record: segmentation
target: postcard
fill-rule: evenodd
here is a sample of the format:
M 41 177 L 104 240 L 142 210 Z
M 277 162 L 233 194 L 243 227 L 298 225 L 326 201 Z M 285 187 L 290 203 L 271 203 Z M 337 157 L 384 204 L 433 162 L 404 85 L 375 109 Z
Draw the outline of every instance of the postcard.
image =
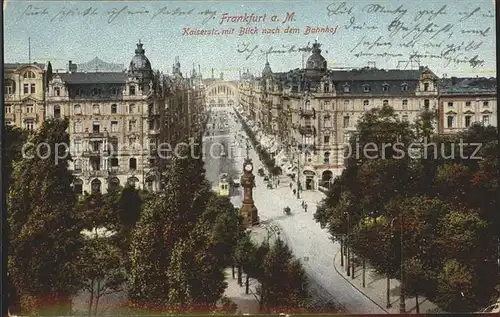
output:
M 3 252 L 5 260 L 4 312 L 10 316 L 120 316 L 179 314 L 284 314 L 381 314 L 498 313 L 500 309 L 500 244 L 496 35 L 496 0 L 415 1 L 375 0 L 261 1 L 124 1 L 4 0 L 3 149 L 4 182 Z

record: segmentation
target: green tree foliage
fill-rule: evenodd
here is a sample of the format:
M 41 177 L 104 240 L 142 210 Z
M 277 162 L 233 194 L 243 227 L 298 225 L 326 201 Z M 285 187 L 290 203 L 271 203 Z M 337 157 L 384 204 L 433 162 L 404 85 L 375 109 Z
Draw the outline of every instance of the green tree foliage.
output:
M 308 303 L 307 284 L 305 273 L 299 261 L 294 259 L 290 250 L 279 238 L 264 258 L 263 266 L 264 276 L 261 280 L 263 305 L 266 311 L 272 312 L 295 311 L 301 308 L 306 308 Z
M 21 299 L 21 308 L 23 312 L 43 311 L 46 306 L 63 307 L 81 286 L 78 265 L 83 245 L 83 240 L 80 234 L 82 226 L 74 210 L 76 199 L 71 187 L 73 177 L 68 168 L 69 155 L 65 158 L 60 157 L 64 152 L 62 147 L 58 148 L 59 158 L 55 153 L 58 144 L 69 144 L 69 136 L 66 132 L 68 125 L 68 121 L 54 120 L 47 120 L 42 125 L 38 132 L 30 137 L 29 141 L 36 145 L 43 143 L 49 144 L 40 148 L 40 155 L 36 155 L 34 147 L 27 151 L 28 156 L 15 163 L 8 199 L 9 217 L 9 273 L 17 292 Z
M 113 243 L 113 240 L 105 236 L 99 236 L 96 231 L 95 236 L 89 236 L 85 242 L 80 272 L 83 279 L 83 289 L 88 292 L 90 297 L 89 302 L 89 316 L 98 315 L 99 301 L 104 297 L 122 291 L 126 280 L 126 273 L 124 267 L 122 254 L 120 248 Z
M 28 131 L 20 129 L 9 125 L 5 125 L 4 130 L 4 150 L 2 154 L 2 159 L 4 167 L 5 183 L 7 185 L 11 183 L 12 179 L 13 167 L 13 163 L 21 159 L 22 155 L 23 145 L 25 145 L 28 137 Z M 8 188 L 5 189 L 8 191 Z
M 500 277 L 491 278 L 491 272 L 497 272 L 496 260 L 500 226 L 500 217 L 498 211 L 498 186 L 499 182 L 497 129 L 475 124 L 468 131 L 452 136 L 435 135 L 433 129 L 434 112 L 423 112 L 413 127 L 398 120 L 390 107 L 368 111 L 361 119 L 358 125 L 358 132 L 350 141 L 352 153 L 341 176 L 337 177 L 326 198 L 319 204 L 315 217 L 322 227 L 328 227 L 333 239 L 348 235 L 349 244 L 357 255 L 366 259 L 380 272 L 395 276 L 402 260 L 408 271 L 405 282 L 410 295 L 423 295 L 441 305 L 445 309 L 461 311 L 468 310 L 474 311 L 488 304 Z M 465 299 L 458 298 L 454 284 L 461 265 L 467 265 L 466 269 L 474 278 L 475 284 L 471 284 Z M 383 151 L 381 145 L 396 142 L 407 145 L 411 142 L 420 141 L 424 143 L 402 159 L 395 159 L 399 152 L 392 146 Z M 371 143 L 378 145 L 378 149 L 367 153 L 373 157 L 366 157 L 363 152 L 364 146 Z M 401 258 L 401 241 L 403 246 L 403 258 Z

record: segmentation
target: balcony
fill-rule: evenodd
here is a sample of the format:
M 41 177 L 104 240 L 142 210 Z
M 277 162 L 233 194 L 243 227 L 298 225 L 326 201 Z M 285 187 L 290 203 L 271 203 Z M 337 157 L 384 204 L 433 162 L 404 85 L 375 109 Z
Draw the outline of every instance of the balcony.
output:
M 110 154 L 110 153 L 109 149 L 103 149 L 95 150 L 91 149 L 87 149 L 83 151 L 82 155 L 86 157 L 94 157 L 105 156 L 109 156 Z
M 316 131 L 314 126 L 310 125 L 303 125 L 299 126 L 299 133 L 303 135 L 310 136 L 315 135 L 315 133 Z
M 85 177 L 103 177 L 105 178 L 109 176 L 109 171 L 105 170 L 85 170 L 87 171 L 83 171 L 82 174 Z
M 109 133 L 106 131 L 94 131 L 90 132 L 87 132 L 85 135 L 86 138 L 97 139 L 95 138 L 102 139 L 100 138 L 105 138 L 109 137 Z
M 300 109 L 299 113 L 300 113 L 301 116 L 305 116 L 309 117 L 314 115 L 315 113 L 314 109 Z

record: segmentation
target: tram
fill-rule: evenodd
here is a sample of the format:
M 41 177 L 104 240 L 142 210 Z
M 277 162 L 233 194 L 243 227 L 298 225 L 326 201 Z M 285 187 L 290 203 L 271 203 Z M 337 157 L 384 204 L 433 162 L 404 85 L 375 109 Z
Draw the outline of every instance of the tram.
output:
M 228 178 L 227 174 L 224 173 L 220 175 L 219 180 L 219 184 L 217 190 L 217 194 L 220 196 L 229 196 L 229 185 Z

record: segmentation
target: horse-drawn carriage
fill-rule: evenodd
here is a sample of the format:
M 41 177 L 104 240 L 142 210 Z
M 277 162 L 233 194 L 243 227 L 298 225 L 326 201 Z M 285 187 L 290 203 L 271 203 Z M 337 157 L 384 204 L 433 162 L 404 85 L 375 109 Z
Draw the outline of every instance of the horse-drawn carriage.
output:
M 291 214 L 291 210 L 290 207 L 286 206 L 288 207 L 283 208 L 283 212 L 285 215 L 289 215 Z

